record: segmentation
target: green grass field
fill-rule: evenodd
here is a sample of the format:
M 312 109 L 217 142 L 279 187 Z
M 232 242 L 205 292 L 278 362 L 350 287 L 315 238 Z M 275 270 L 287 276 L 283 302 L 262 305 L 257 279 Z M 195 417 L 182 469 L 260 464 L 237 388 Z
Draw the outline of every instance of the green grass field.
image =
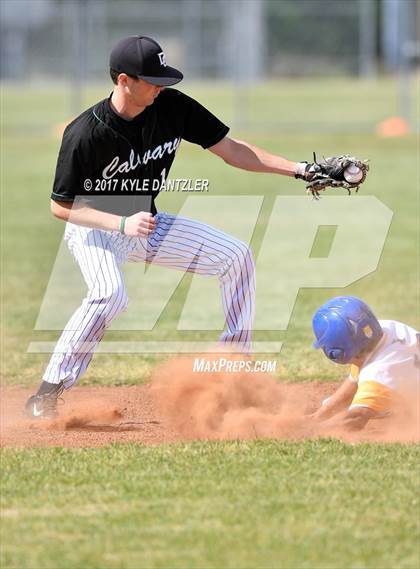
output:
M 2 567 L 59 568 L 93 567 L 122 568 L 148 567 L 165 568 L 206 567 L 253 568 L 257 567 L 318 568 L 418 568 L 418 550 L 415 539 L 418 528 L 418 480 L 413 474 L 418 465 L 414 448 L 397 445 L 362 445 L 354 447 L 331 441 L 291 444 L 261 441 L 252 443 L 236 442 L 215 444 L 199 443 L 166 447 L 113 446 L 105 449 L 72 451 L 56 449 L 40 451 L 5 451 L 3 457 L 2 499 L 3 503 Z
M 418 445 L 352 445 L 326 440 L 292 444 L 268 441 L 219 443 L 198 443 L 159 447 L 115 446 L 100 450 L 2 450 L 2 504 L 1 567 L 26 568 L 242 567 L 416 569 L 419 565 Z M 331 296 L 344 292 L 363 297 L 381 317 L 401 320 L 419 329 L 419 148 L 417 136 L 382 140 L 374 134 L 375 123 L 397 112 L 397 85 L 392 81 L 299 81 L 268 85 L 245 93 L 250 103 L 250 129 L 234 129 L 232 134 L 295 160 L 310 159 L 313 151 L 327 155 L 345 151 L 370 158 L 372 170 L 363 193 L 376 196 L 395 213 L 377 271 L 343 289 L 301 289 L 287 331 L 256 331 L 255 340 L 282 340 L 284 344 L 279 359 L 278 380 L 306 381 L 339 379 L 344 372 L 311 350 L 311 315 L 315 308 Z M 59 141 L 53 133 L 54 126 L 69 119 L 66 89 L 31 89 L 6 86 L 2 90 L 1 184 L 2 196 L 2 385 L 37 385 L 48 356 L 26 353 L 29 341 L 57 339 L 56 332 L 33 330 L 64 229 L 49 213 L 49 199 Z M 263 194 L 267 196 L 251 245 L 258 250 L 275 195 L 299 195 L 303 188 L 294 180 L 267 175 L 253 175 L 230 168 L 208 153 L 184 143 L 171 172 L 172 177 L 210 178 L 213 193 Z M 103 355 L 97 357 L 83 379 L 83 385 L 135 384 L 147 380 L 159 356 Z M 189 281 L 185 278 L 152 332 L 109 331 L 108 340 L 180 339 L 175 329 Z M 190 86 L 185 88 L 228 123 L 235 117 L 235 98 L 221 85 Z M 185 196 L 166 194 L 159 198 L 158 207 L 177 212 Z M 109 85 L 85 92 L 85 106 L 110 92 Z M 217 335 L 199 332 L 196 337 L 213 340 Z M 187 332 L 188 340 L 197 335 Z

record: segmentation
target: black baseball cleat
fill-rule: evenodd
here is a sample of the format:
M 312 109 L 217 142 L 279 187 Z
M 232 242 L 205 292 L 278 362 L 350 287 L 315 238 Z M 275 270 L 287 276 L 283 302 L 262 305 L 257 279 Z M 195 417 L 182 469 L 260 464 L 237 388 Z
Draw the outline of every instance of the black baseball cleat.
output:
M 56 384 L 48 384 L 44 381 L 37 393 L 29 398 L 25 405 L 24 414 L 28 417 L 34 419 L 41 419 L 45 418 L 49 419 L 57 417 L 57 407 L 58 401 L 64 390 L 63 382 Z

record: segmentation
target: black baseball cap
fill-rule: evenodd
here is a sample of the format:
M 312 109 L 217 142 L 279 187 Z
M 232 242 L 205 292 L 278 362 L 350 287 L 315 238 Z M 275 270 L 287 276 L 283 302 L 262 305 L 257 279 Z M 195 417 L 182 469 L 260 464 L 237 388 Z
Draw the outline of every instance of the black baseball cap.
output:
M 163 51 L 159 44 L 151 38 L 144 36 L 130 36 L 119 41 L 110 53 L 110 68 L 118 72 L 143 79 L 149 83 L 158 86 L 168 86 L 173 85 L 179 82 L 183 79 L 183 74 L 176 69 L 167 65 L 165 56 Z

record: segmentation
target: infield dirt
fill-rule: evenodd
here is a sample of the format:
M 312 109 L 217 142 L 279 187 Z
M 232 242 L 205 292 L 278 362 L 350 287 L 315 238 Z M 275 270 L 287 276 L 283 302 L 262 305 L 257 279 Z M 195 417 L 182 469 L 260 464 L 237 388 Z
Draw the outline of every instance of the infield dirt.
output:
M 1 389 L 1 447 L 95 447 L 118 443 L 163 444 L 189 440 L 214 440 L 272 438 L 294 440 L 323 437 L 334 437 L 350 442 L 416 442 L 420 440 L 419 413 L 404 414 L 387 419 L 371 420 L 363 430 L 355 433 L 347 433 L 335 426 L 313 423 L 307 414 L 316 409 L 324 398 L 330 395 L 337 387 L 337 383 L 316 382 L 306 383 L 279 383 L 266 374 L 242 373 L 192 373 L 189 360 L 185 358 L 171 362 L 158 370 L 149 385 L 124 387 L 77 387 L 65 393 L 65 403 L 59 407 L 60 413 L 56 419 L 31 421 L 22 415 L 23 405 L 32 392 L 22 388 L 5 388 Z

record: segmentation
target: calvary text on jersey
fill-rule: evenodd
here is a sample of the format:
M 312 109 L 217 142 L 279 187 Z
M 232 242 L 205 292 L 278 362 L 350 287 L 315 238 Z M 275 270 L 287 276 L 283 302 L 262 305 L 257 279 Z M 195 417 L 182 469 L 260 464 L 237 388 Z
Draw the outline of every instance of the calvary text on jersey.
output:
M 109 164 L 103 169 L 102 173 L 103 179 L 112 179 L 116 174 L 123 173 L 127 173 L 131 171 L 136 170 L 139 166 L 144 165 L 150 160 L 154 160 L 161 159 L 166 153 L 171 154 L 176 150 L 180 143 L 181 139 L 176 137 L 174 140 L 165 142 L 161 145 L 156 146 L 153 150 L 147 150 L 141 159 L 140 154 L 135 154 L 134 150 L 131 150 L 128 160 L 121 162 L 119 155 L 115 156 Z

